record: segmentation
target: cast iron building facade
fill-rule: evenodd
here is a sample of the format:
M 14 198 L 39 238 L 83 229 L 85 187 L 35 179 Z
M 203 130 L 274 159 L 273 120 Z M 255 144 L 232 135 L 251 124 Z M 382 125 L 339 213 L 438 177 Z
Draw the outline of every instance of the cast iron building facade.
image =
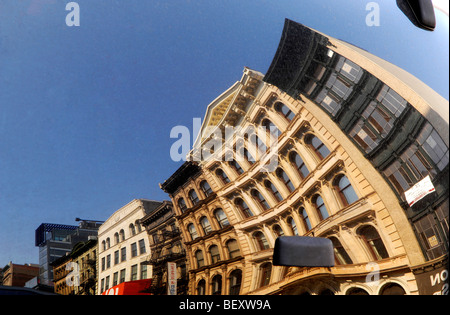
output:
M 222 278 L 220 294 L 231 294 L 232 272 L 240 273 L 239 294 L 421 294 L 441 293 L 442 281 L 429 282 L 442 272 L 448 260 L 448 102 L 417 79 L 395 66 L 347 43 L 328 37 L 300 24 L 286 20 L 281 40 L 273 61 L 266 75 L 245 68 L 243 78 L 209 105 L 199 136 L 188 157 L 198 169 L 193 176 L 186 176 L 171 195 L 185 240 L 190 263 L 192 294 L 203 294 L 206 282 L 206 295 L 215 293 L 213 277 L 221 273 Z M 326 237 L 333 241 L 336 265 L 331 268 L 291 268 L 272 265 L 273 245 L 279 235 L 298 235 Z M 231 227 L 242 258 L 218 272 L 206 267 L 207 273 L 197 273 L 198 261 L 208 266 L 214 265 L 214 260 L 202 259 L 199 250 L 207 254 L 211 245 L 203 238 L 197 245 L 191 236 L 202 229 L 200 209 L 210 214 L 219 205 Z M 406 202 L 404 192 L 428 175 L 436 190 L 411 207 Z M 190 196 L 191 190 L 201 191 L 202 180 L 206 180 L 214 195 L 214 200 L 197 193 L 197 198 Z M 227 128 L 234 128 L 232 137 L 226 137 Z M 184 166 L 170 178 L 179 177 Z M 190 200 L 204 200 L 200 206 Z M 224 242 L 220 235 L 214 238 Z

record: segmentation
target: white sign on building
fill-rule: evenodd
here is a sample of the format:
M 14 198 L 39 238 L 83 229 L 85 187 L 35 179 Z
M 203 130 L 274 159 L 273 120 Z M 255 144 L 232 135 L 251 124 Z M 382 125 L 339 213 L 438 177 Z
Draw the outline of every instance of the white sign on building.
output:
M 176 263 L 172 262 L 168 262 L 167 265 L 168 286 L 167 287 L 168 292 L 166 293 L 169 295 L 176 295 L 177 293 L 177 269 Z
M 427 195 L 435 191 L 435 187 L 432 183 L 431 178 L 427 176 L 412 187 L 409 190 L 405 191 L 405 197 L 410 207 L 418 201 L 425 197 Z

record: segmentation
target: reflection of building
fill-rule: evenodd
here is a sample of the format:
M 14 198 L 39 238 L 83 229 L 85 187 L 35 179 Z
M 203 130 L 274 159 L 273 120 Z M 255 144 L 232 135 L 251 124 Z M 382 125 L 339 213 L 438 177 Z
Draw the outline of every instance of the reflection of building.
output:
M 213 241 L 221 245 L 221 259 L 228 259 L 224 250 L 227 239 L 236 238 L 243 261 L 235 264 L 242 274 L 241 294 L 427 294 L 441 291 L 442 281 L 434 281 L 434 287 L 424 285 L 422 280 L 441 273 L 448 258 L 448 119 L 448 102 L 408 73 L 362 50 L 341 41 L 330 38 L 287 19 L 279 47 L 266 76 L 246 68 L 242 79 L 209 105 L 201 131 L 189 158 L 199 163 L 188 162 L 195 170 L 184 177 L 180 169 L 172 176 L 175 180 L 172 191 L 167 191 L 167 180 L 162 188 L 171 194 L 186 242 L 190 265 L 192 293 L 204 293 L 202 276 L 207 286 L 213 287 L 213 276 L 222 272 L 222 294 L 228 294 L 231 271 L 227 266 L 213 271 L 214 259 L 209 258 Z M 291 268 L 271 265 L 274 242 L 279 235 L 303 235 L 329 238 L 333 241 L 336 265 L 331 268 Z M 211 230 L 220 230 L 219 220 L 212 220 L 214 208 L 220 207 L 232 228 L 233 236 L 222 237 L 222 232 L 209 239 L 202 223 L 203 212 L 216 224 Z M 411 207 L 404 201 L 404 192 L 429 174 L 436 190 Z M 214 193 L 213 201 L 201 193 L 204 178 Z M 235 137 L 224 137 L 229 126 L 235 128 Z M 206 266 L 204 275 L 199 270 L 199 261 Z M 205 152 L 212 153 L 210 158 L 201 158 Z M 266 127 L 265 131 L 254 133 L 259 127 Z
M 182 240 L 180 231 L 173 210 L 172 203 L 168 201 L 164 201 L 159 207 L 144 217 L 141 221 L 149 236 L 151 256 L 149 254 L 147 263 L 152 266 L 153 275 L 152 282 L 152 286 L 150 292 L 155 295 L 163 295 L 167 294 L 168 273 L 167 266 L 168 262 L 176 263 L 177 267 L 177 295 L 187 294 L 187 284 L 188 280 L 186 266 L 186 254 Z
M 0 282 L 0 285 L 8 286 L 23 287 L 25 286 L 26 282 L 36 277 L 39 273 L 39 266 L 34 264 L 29 264 L 21 265 L 10 262 L 9 264 L 4 267 L 0 274 L 2 278 Z
M 176 214 L 186 247 L 189 269 L 189 294 L 207 295 L 238 294 L 240 290 L 242 276 L 243 260 L 234 228 L 230 224 L 224 211 L 221 201 L 213 191 L 210 185 L 211 180 L 204 175 L 195 163 L 186 162 L 167 180 L 161 185 L 163 190 L 170 194 L 171 199 L 176 203 Z
M 76 295 L 96 295 L 97 275 L 97 241 L 96 237 L 84 242 L 80 242 L 74 246 L 71 252 L 62 257 L 59 258 L 52 263 L 54 278 L 54 292 L 63 295 L 67 295 L 71 294 Z
M 71 252 L 75 244 L 82 241 L 87 241 L 90 236 L 97 236 L 97 233 L 100 223 L 93 221 L 81 221 L 78 226 L 42 223 L 36 230 L 35 245 L 39 247 L 39 260 L 40 270 L 38 282 L 43 284 L 52 285 L 53 277 L 53 268 L 49 265 L 57 259 Z
M 141 226 L 140 220 L 145 216 L 161 205 L 161 202 L 142 199 L 135 199 L 115 212 L 110 218 L 103 223 L 99 229 L 98 244 L 99 244 L 98 263 L 99 281 L 97 294 L 101 294 L 111 288 L 125 282 L 150 279 L 152 276 L 152 270 L 145 264 L 147 256 L 151 253 L 146 232 Z

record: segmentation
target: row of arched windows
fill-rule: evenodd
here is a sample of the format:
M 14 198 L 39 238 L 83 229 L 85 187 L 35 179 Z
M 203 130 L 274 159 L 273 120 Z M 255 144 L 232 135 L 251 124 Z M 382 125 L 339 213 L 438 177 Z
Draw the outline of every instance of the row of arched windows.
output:
M 196 295 L 222 295 L 226 292 L 223 292 L 224 288 L 223 287 L 223 276 L 219 274 L 213 276 L 210 283 L 209 288 L 207 287 L 207 283 L 205 279 L 199 280 L 196 287 Z M 242 279 L 242 270 L 236 269 L 231 272 L 227 280 L 227 289 L 228 295 L 239 295 L 241 287 Z M 209 292 L 206 291 L 209 289 Z
M 213 211 L 213 214 L 219 228 L 221 229 L 226 227 L 230 225 L 227 216 L 221 208 L 218 208 Z M 207 216 L 203 216 L 198 220 L 198 225 L 201 229 L 204 237 L 213 231 L 213 229 Z M 187 230 L 189 234 L 192 241 L 201 236 L 199 234 L 197 231 L 197 228 L 195 224 L 191 222 L 187 226 Z
M 218 246 L 214 244 L 210 246 L 207 250 L 207 257 L 205 257 L 203 250 L 199 249 L 195 251 L 194 255 L 196 264 L 196 268 L 201 268 L 208 265 L 214 264 L 222 260 L 226 260 L 235 258 L 241 256 L 240 249 L 238 243 L 235 239 L 229 239 L 225 244 L 226 252 L 223 254 L 227 257 L 221 257 L 220 251 Z
M 142 231 L 141 223 L 137 220 L 134 224 L 131 222 L 128 228 L 129 232 L 129 237 L 131 237 Z M 115 233 L 114 236 L 114 245 L 118 244 L 126 239 L 126 237 L 124 229 L 119 230 L 121 231 Z M 110 248 L 111 246 L 111 241 L 109 237 L 102 241 L 102 250 L 106 250 Z
M 201 200 L 198 195 L 196 190 L 193 187 L 188 193 L 187 195 L 189 199 L 190 204 L 188 207 L 188 205 L 183 197 L 180 197 L 177 202 L 178 206 L 182 213 L 184 213 L 188 208 L 196 206 L 200 201 Z M 209 197 L 213 192 L 209 184 L 206 180 L 204 180 L 200 182 L 200 186 L 201 190 L 202 191 L 205 198 Z

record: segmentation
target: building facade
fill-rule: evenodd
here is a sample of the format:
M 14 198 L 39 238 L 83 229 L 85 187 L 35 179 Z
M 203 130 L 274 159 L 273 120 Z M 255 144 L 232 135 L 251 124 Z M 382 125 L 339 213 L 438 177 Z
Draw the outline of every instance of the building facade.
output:
M 39 247 L 39 257 L 40 273 L 37 282 L 52 285 L 53 277 L 53 269 L 50 264 L 59 258 L 70 253 L 75 245 L 79 242 L 88 240 L 92 236 L 97 236 L 98 230 L 100 223 L 95 221 L 86 221 L 82 220 L 78 225 L 68 225 L 43 223 L 35 230 L 35 246 Z
M 389 294 L 440 294 L 443 284 L 440 280 L 425 284 L 444 272 L 448 261 L 448 102 L 408 73 L 352 45 L 327 36 L 287 19 L 281 41 L 267 75 L 245 68 L 242 79 L 209 105 L 200 133 L 186 163 L 162 187 L 171 195 L 190 258 L 190 294 L 230 294 L 231 273 L 239 269 L 241 275 L 239 294 L 334 294 L 338 295 Z M 305 268 L 273 266 L 272 258 L 275 239 L 282 235 L 298 235 L 330 238 L 335 252 L 335 266 L 330 268 Z M 236 239 L 241 260 L 213 269 L 214 259 L 206 260 L 214 242 L 221 248 L 220 257 L 227 257 L 225 240 L 220 232 L 212 238 L 204 234 L 203 215 L 213 222 L 215 207 L 221 209 L 230 225 L 229 239 Z M 428 175 L 435 190 L 413 205 L 407 203 L 404 193 Z M 210 201 L 202 192 L 201 183 L 206 180 L 214 196 Z M 221 291 L 214 291 L 213 277 L 220 274 L 222 278 Z M 185 165 L 195 165 L 191 174 L 183 175 Z M 165 189 L 173 179 L 173 190 Z M 209 267 L 199 268 L 199 261 Z
M 125 282 L 152 279 L 152 271 L 146 263 L 150 254 L 149 240 L 146 231 L 142 226 L 140 220 L 161 205 L 161 202 L 143 199 L 135 199 L 115 212 L 100 226 L 98 240 L 99 247 L 98 252 L 98 277 L 99 281 L 97 294 L 101 294 L 105 292 L 109 289 Z
M 39 273 L 39 265 L 33 264 L 27 264 L 21 265 L 10 262 L 3 268 L 1 273 L 2 277 L 0 284 L 1 285 L 7 286 L 24 287 L 27 281 L 31 279 L 36 277 Z
M 210 186 L 211 178 L 207 178 L 196 163 L 186 162 L 176 173 L 161 185 L 162 189 L 168 193 L 175 204 L 175 210 L 186 249 L 189 271 L 189 286 L 188 295 L 220 295 L 231 294 L 235 295 L 240 293 L 242 279 L 243 259 L 236 233 L 223 209 L 221 201 Z
M 186 260 L 186 252 L 179 227 L 173 209 L 172 203 L 168 201 L 164 201 L 160 206 L 141 220 L 141 224 L 145 227 L 149 237 L 151 255 L 147 262 L 152 268 L 152 285 L 149 293 L 156 295 L 164 295 L 168 294 L 168 287 L 169 279 L 167 263 L 176 263 L 176 275 L 172 281 L 176 281 L 176 294 L 181 295 L 187 294 L 188 288 L 188 280 Z

